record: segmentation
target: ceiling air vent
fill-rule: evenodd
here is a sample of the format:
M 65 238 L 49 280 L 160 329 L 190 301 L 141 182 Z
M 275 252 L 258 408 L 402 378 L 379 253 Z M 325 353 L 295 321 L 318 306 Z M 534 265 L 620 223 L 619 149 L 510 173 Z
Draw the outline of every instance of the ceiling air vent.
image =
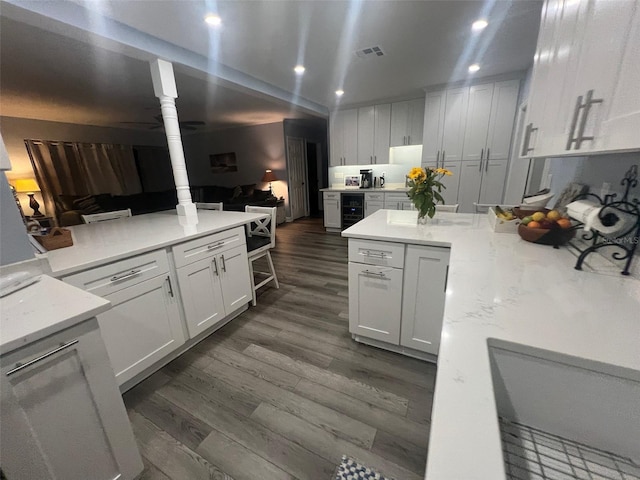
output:
M 358 50 L 354 53 L 360 58 L 367 58 L 380 57 L 384 55 L 383 49 L 379 46 L 374 46 Z

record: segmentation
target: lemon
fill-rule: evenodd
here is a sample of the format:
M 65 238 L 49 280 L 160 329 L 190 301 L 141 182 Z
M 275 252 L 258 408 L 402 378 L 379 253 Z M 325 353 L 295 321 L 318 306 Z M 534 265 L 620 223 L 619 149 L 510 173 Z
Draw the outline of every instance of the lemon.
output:
M 555 210 L 551 210 L 551 211 L 547 213 L 547 219 L 551 220 L 552 221 L 556 221 L 561 218 L 561 216 L 559 212 Z
M 539 222 L 544 219 L 545 219 L 545 213 L 541 212 L 535 212 L 532 216 L 532 220 L 538 222 Z

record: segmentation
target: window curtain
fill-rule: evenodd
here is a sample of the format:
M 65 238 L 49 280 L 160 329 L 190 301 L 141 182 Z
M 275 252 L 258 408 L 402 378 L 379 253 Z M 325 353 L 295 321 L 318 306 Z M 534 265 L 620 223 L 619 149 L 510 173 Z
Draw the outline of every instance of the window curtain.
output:
M 59 195 L 95 195 L 99 194 L 130 195 L 143 192 L 131 146 L 91 143 L 75 143 L 51 141 L 24 140 L 43 197 L 46 211 L 55 212 L 55 198 Z

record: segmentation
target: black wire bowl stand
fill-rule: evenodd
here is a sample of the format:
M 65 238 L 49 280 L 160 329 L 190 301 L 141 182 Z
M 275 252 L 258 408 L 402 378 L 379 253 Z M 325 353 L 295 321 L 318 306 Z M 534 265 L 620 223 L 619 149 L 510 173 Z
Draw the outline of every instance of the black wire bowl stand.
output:
M 624 194 L 620 200 L 616 200 L 617 194 L 606 195 L 604 198 L 592 193 L 579 194 L 574 200 L 587 199 L 595 199 L 602 207 L 598 214 L 598 218 L 603 225 L 608 226 L 613 225 L 620 218 L 619 213 L 627 217 L 635 217 L 635 222 L 631 223 L 626 229 L 613 235 L 606 235 L 594 230 L 582 234 L 581 238 L 586 242 L 590 242 L 590 246 L 582 250 L 573 243 L 569 244 L 580 252 L 575 266 L 575 270 L 582 270 L 582 265 L 585 259 L 590 253 L 607 247 L 616 249 L 611 255 L 612 259 L 618 261 L 624 261 L 624 266 L 621 275 L 629 275 L 629 269 L 640 239 L 640 202 L 637 198 L 629 199 L 629 193 L 631 189 L 636 187 L 638 183 L 638 165 L 633 165 L 628 170 L 620 183 L 624 188 Z M 584 224 L 580 223 L 571 228 L 577 229 L 582 228 Z

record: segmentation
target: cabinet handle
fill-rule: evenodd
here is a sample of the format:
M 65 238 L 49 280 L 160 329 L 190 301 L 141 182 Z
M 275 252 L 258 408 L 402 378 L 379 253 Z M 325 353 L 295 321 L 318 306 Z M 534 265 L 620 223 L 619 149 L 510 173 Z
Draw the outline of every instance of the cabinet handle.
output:
M 408 144 L 406 142 L 406 136 L 403 136 L 403 145 L 404 145 Z
M 221 255 L 222 271 L 225 272 L 226 272 L 226 265 L 224 257 L 224 255 Z
M 534 150 L 534 148 L 529 147 L 532 132 L 536 131 L 539 129 L 533 127 L 533 123 L 531 123 L 527 125 L 525 132 L 525 136 L 521 153 L 522 156 L 524 156 L 529 152 Z
M 449 265 L 447 265 L 446 270 L 445 281 L 444 288 L 444 292 L 446 293 L 448 281 L 449 267 Z
M 23 364 L 21 363 L 16 363 L 16 367 L 8 371 L 5 375 L 9 376 L 19 371 L 43 360 L 55 354 L 76 344 L 80 341 L 76 339 L 67 343 L 63 343 L 57 348 L 42 355 Z
M 370 156 L 370 163 L 373 163 L 373 156 Z
M 171 279 L 168 275 L 167 278 L 169 291 L 169 295 L 172 297 L 174 297 L 174 293 L 173 292 Z
M 222 241 L 215 244 L 211 244 L 207 246 L 207 249 L 210 250 L 216 249 L 224 245 L 225 243 L 226 242 Z
M 217 261 L 215 257 L 214 257 L 212 261 L 212 262 L 214 266 L 216 276 L 219 276 L 218 266 L 217 265 Z
M 439 151 L 438 149 L 436 156 L 436 168 L 438 168 L 439 158 Z
M 373 272 L 368 270 L 364 270 L 362 274 L 376 276 L 382 278 L 386 278 L 386 275 L 382 272 Z
M 580 111 L 583 106 L 582 104 L 583 96 L 579 96 L 577 99 L 572 119 L 569 133 L 566 146 L 566 150 L 571 150 L 573 142 L 575 141 L 574 134 L 577 124 L 578 118 Z
M 479 168 L 479 172 L 483 171 L 482 170 L 483 161 L 484 155 L 484 149 L 481 149 L 481 154 Z
M 411 145 L 411 140 L 410 136 L 411 135 L 407 136 L 407 145 Z
M 141 269 L 134 269 L 129 272 L 111 277 L 110 282 L 114 282 L 125 279 L 137 274 L 141 273 Z
M 374 155 L 374 163 L 377 164 L 377 157 L 378 156 Z
M 487 172 L 488 171 L 490 155 L 490 149 L 487 149 L 487 154 L 485 166 L 485 172 Z
M 443 164 L 444 167 L 444 164 L 446 156 L 446 152 L 444 149 L 442 155 L 441 159 Z
M 383 252 L 373 252 L 369 250 L 366 251 L 357 253 L 360 254 L 358 255 L 369 257 L 377 257 L 382 259 L 387 258 L 387 255 Z
M 593 99 L 594 90 L 589 90 L 586 95 L 585 101 L 584 106 L 583 104 L 584 109 L 580 124 L 578 131 L 578 136 L 577 136 L 575 149 L 578 150 L 581 148 L 581 143 L 586 140 L 592 140 L 595 138 L 592 136 L 584 136 L 584 131 L 586 127 L 586 123 L 590 112 L 591 106 L 595 104 L 602 103 L 604 99 Z

